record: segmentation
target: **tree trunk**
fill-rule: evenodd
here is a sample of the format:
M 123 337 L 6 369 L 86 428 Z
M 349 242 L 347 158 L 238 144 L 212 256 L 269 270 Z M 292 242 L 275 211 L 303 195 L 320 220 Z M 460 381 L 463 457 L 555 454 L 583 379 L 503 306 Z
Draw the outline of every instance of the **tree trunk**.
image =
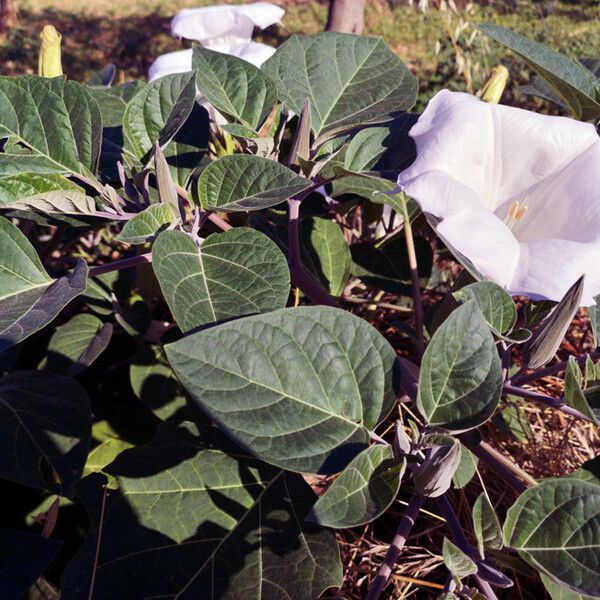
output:
M 4 33 L 13 25 L 16 14 L 15 6 L 13 0 L 0 0 L 0 34 Z
M 330 4 L 326 30 L 347 33 L 362 34 L 364 26 L 364 18 L 365 0 L 330 0 Z

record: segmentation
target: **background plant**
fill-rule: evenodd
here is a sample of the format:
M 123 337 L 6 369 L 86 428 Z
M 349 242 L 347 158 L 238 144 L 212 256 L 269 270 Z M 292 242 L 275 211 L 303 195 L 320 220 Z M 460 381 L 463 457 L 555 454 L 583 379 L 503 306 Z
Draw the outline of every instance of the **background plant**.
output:
M 23 596 L 31 585 L 52 597 L 58 580 L 62 598 L 217 597 L 315 597 L 344 583 L 334 530 L 358 527 L 379 518 L 399 496 L 407 503 L 386 558 L 368 576 L 362 591 L 372 599 L 380 595 L 420 510 L 440 512 L 448 529 L 438 549 L 447 570 L 440 584 L 446 597 L 512 593 L 513 571 L 537 569 L 550 593 L 599 596 L 596 560 L 600 495 L 595 461 L 565 478 L 537 481 L 486 442 L 484 423 L 499 418 L 515 432 L 524 410 L 516 398 L 541 403 L 575 418 L 597 422 L 598 354 L 593 352 L 549 365 L 579 305 L 581 281 L 558 304 L 515 302 L 501 288 L 442 266 L 447 252 L 409 198 L 390 194 L 395 176 L 415 155 L 406 133 L 415 120 L 416 78 L 381 40 L 328 33 L 290 38 L 260 70 L 240 60 L 196 46 L 193 71 L 153 81 L 113 84 L 114 68 L 107 67 L 85 86 L 66 79 L 29 76 L 0 79 L 5 101 L 0 110 L 1 166 L 0 345 L 4 377 L 0 380 L 3 444 L 0 475 L 11 483 L 40 490 L 40 506 L 31 506 L 32 529 L 2 531 L 6 597 Z M 513 504 L 507 515 L 497 515 L 483 479 L 466 532 L 456 516 L 452 494 L 475 478 L 479 462 L 503 485 Z M 381 330 L 403 336 L 402 357 L 367 317 L 386 303 L 396 317 Z M 60 530 L 78 522 L 84 506 L 89 524 L 79 547 L 60 547 Z M 558 399 L 527 386 L 541 377 L 565 372 L 564 394 Z M 196 88 L 229 120 L 222 130 L 211 129 L 206 111 L 196 103 Z M 116 372 L 126 369 L 138 400 L 124 402 Z M 530 61 L 526 47 L 502 30 L 487 29 Z M 554 88 L 572 95 L 568 72 L 555 73 Z M 302 474 L 309 474 L 323 492 L 318 499 Z

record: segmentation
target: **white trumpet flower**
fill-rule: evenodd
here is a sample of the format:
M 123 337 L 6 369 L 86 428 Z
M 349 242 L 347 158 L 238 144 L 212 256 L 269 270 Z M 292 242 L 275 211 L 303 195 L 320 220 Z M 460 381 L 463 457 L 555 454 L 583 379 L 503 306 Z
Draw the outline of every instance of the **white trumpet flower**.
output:
M 437 232 L 453 249 L 464 256 L 481 275 L 498 284 L 514 295 L 524 295 L 534 299 L 560 300 L 569 287 L 584 273 L 586 278 L 581 305 L 589 307 L 600 292 L 600 139 L 593 125 L 562 117 L 542 115 L 530 111 L 483 102 L 470 95 L 443 90 L 434 97 L 409 133 L 416 143 L 417 157 L 414 163 L 399 175 L 398 187 L 418 202 L 424 212 L 432 216 Z

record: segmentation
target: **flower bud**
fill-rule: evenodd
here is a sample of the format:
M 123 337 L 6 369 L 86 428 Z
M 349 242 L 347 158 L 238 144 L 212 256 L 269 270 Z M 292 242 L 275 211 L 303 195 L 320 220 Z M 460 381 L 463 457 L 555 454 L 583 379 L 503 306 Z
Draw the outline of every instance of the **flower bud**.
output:
M 485 84 L 481 91 L 481 99 L 490 103 L 499 103 L 509 77 L 509 73 L 506 67 L 502 65 L 497 65 L 492 71 L 491 76 Z
M 38 75 L 42 77 L 55 77 L 63 75 L 60 48 L 62 36 L 53 25 L 45 25 L 40 36 L 41 42 L 38 67 Z

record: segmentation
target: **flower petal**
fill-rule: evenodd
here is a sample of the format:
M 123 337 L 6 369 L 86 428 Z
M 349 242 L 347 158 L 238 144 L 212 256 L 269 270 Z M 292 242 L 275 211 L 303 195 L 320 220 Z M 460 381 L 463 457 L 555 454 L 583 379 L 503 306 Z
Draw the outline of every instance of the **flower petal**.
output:
M 204 42 L 217 38 L 227 36 L 238 42 L 250 40 L 255 26 L 262 29 L 280 21 L 285 12 L 282 8 L 265 2 L 258 2 L 253 4 L 241 5 L 225 5 L 181 10 L 176 14 L 171 23 L 171 31 L 173 36 Z
M 187 49 L 164 54 L 158 57 L 149 68 L 148 73 L 148 79 L 151 81 L 170 74 L 192 71 L 192 49 Z

